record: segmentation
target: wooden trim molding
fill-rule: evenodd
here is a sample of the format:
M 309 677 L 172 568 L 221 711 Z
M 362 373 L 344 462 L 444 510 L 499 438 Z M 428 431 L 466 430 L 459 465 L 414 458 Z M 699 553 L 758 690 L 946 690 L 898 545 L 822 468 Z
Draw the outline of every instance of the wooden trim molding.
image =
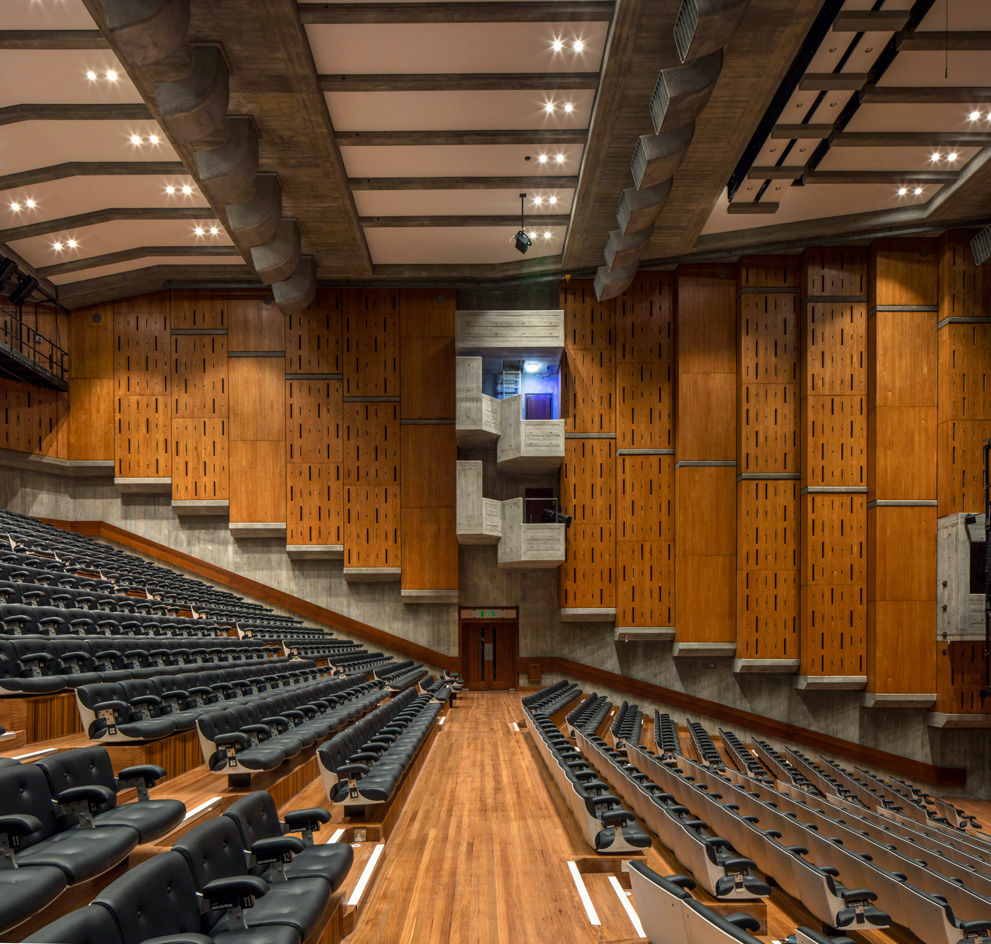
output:
M 517 660 L 517 672 L 528 672 L 538 664 L 543 674 L 556 673 L 629 693 L 634 696 L 662 703 L 824 752 L 867 764 L 900 775 L 946 787 L 966 786 L 966 769 L 936 766 L 818 732 L 789 723 L 711 701 L 593 666 L 554 656 L 519 656 Z M 41 518 L 42 522 L 88 537 L 100 537 L 269 604 L 287 609 L 305 618 L 442 669 L 460 670 L 460 655 L 449 656 L 305 600 L 229 571 L 103 521 L 71 521 Z

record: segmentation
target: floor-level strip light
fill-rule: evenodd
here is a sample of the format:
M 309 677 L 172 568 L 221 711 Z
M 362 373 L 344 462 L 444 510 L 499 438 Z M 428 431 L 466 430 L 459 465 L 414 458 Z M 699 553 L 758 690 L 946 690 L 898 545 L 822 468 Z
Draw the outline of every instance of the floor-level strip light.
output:
M 342 827 L 332 834 L 328 842 L 331 843 L 335 843 L 339 841 L 345 832 L 345 828 Z
M 513 730 L 518 733 L 519 732 L 519 728 L 517 723 L 513 721 L 512 726 Z
M 575 861 L 569 861 L 568 866 L 578 893 L 586 912 L 590 925 L 600 927 L 601 923 Z
M 48 749 L 44 749 L 29 753 L 14 756 L 13 759 L 18 760 L 23 760 L 41 756 L 56 752 L 58 750 L 54 748 L 50 748 Z
M 185 823 L 194 818 L 203 812 L 219 803 L 223 799 L 219 796 L 214 796 L 187 812 L 182 822 Z
M 12 739 L 16 736 L 16 732 L 10 731 L 6 731 L 0 734 L 0 741 Z
M 615 876 L 610 876 L 609 880 L 614 890 L 629 918 L 638 936 L 642 938 L 646 937 L 644 930 L 636 911 L 630 901 L 628 894 Z
M 347 902 L 348 906 L 357 906 L 383 852 L 385 847 L 385 843 L 380 843 L 375 847 L 370 858 L 363 871 L 355 888 Z

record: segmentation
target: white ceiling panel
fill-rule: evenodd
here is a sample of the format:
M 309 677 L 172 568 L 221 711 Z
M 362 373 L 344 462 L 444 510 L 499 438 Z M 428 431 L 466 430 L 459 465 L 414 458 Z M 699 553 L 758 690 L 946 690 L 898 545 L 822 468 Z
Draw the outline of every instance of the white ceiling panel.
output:
M 103 104 L 140 103 L 142 98 L 110 50 L 37 50 L 9 49 L 0 51 L 0 107 L 21 103 L 38 104 L 60 103 L 71 104 Z M 106 76 L 108 70 L 113 70 L 119 78 L 111 82 Z M 88 70 L 96 74 L 96 80 L 87 79 Z
M 243 266 L 243 261 L 238 255 L 230 256 L 150 256 L 49 277 L 53 284 L 62 285 L 94 278 L 98 278 L 158 265 L 205 265 L 218 266 L 222 265 Z
M 943 31 L 946 27 L 948 11 L 949 30 L 954 31 L 991 31 L 991 5 L 985 0 L 936 0 L 918 28 L 921 30 Z M 949 2 L 949 9 L 947 12 L 947 2 Z
M 40 30 L 47 29 L 70 30 L 94 30 L 96 26 L 82 0 L 2 0 L 3 30 Z
M 178 161 L 176 153 L 154 121 L 54 121 L 21 122 L 0 127 L 0 176 L 67 162 Z M 159 145 L 148 145 L 148 135 L 153 133 L 159 136 Z M 130 139 L 133 134 L 139 135 L 145 143 L 134 145 Z
M 515 232 L 499 227 L 459 228 L 366 228 L 365 233 L 373 263 L 378 265 L 395 264 L 441 265 L 446 264 L 487 264 L 513 262 L 538 257 L 558 255 L 562 250 L 566 227 L 551 228 L 551 238 L 545 240 L 542 229 L 536 228 L 537 237 L 525 257 L 516 250 L 512 242 Z
M 174 220 L 118 220 L 83 227 L 63 232 L 17 240 L 10 243 L 10 248 L 35 267 L 43 267 L 77 259 L 92 257 L 142 246 L 199 246 L 232 245 L 231 240 L 222 226 L 217 236 L 206 235 L 198 238 L 194 233 L 194 228 L 200 221 Z M 65 241 L 70 238 L 77 240 L 79 246 L 74 249 L 65 248 L 58 252 L 52 247 L 55 240 Z M 202 223 L 206 226 L 214 223 L 207 212 Z
M 609 24 L 495 23 L 378 24 L 307 25 L 306 30 L 319 74 L 355 74 L 460 73 L 599 72 Z M 551 46 L 555 39 L 564 42 L 564 48 L 556 53 Z M 575 40 L 584 44 L 580 52 L 573 49 Z
M 979 148 L 919 148 L 897 147 L 869 148 L 831 147 L 817 169 L 833 171 L 862 170 L 868 171 L 891 170 L 917 171 L 926 170 L 960 170 L 979 152 Z M 957 160 L 951 163 L 947 157 L 951 153 L 957 153 Z M 941 158 L 935 162 L 930 159 L 937 153 Z
M 901 104 L 897 105 L 863 104 L 855 113 L 845 130 L 862 132 L 913 131 L 977 131 L 988 132 L 991 128 L 991 122 L 988 118 L 989 107 L 982 109 L 982 119 L 974 122 L 969 121 L 968 116 L 972 109 L 969 105 L 925 104 Z
M 354 196 L 359 216 L 378 216 L 518 215 L 520 211 L 520 190 L 449 190 L 443 191 L 405 190 L 401 191 L 355 191 Z M 574 190 L 553 188 L 541 189 L 528 188 L 526 204 L 526 219 L 543 214 L 570 214 Z M 551 205 L 547 200 L 552 196 L 557 197 L 557 205 Z M 533 201 L 538 196 L 544 201 L 537 207 Z
M 381 146 L 348 146 L 341 149 L 348 177 L 451 176 L 529 176 L 577 174 L 580 166 L 583 146 L 579 144 L 557 145 L 533 144 L 521 145 Z M 546 163 L 540 161 L 540 156 L 547 157 Z M 563 161 L 557 162 L 557 155 L 564 157 Z
M 912 191 L 900 198 L 892 186 L 841 184 L 821 185 L 811 184 L 803 187 L 784 187 L 780 194 L 772 193 L 773 188 L 765 194 L 764 200 L 781 202 L 779 210 L 774 215 L 730 215 L 726 212 L 727 200 L 724 189 L 703 230 L 703 235 L 764 227 L 816 219 L 826 219 L 867 212 L 893 209 L 903 206 L 912 206 L 926 203 L 942 189 L 936 185 L 926 185 L 918 197 Z M 746 188 L 742 188 L 736 199 L 752 198 Z
M 0 192 L 0 229 L 71 216 L 106 208 L 206 206 L 206 200 L 199 192 L 192 177 L 175 175 L 161 178 L 153 175 L 122 175 L 118 176 L 76 176 Z M 192 194 L 187 197 L 180 192 L 184 184 L 191 186 Z M 172 185 L 178 192 L 170 197 L 164 189 L 167 184 Z M 27 198 L 33 200 L 37 206 L 30 210 L 26 205 Z M 11 209 L 11 202 L 16 202 L 22 208 L 16 212 Z
M 977 76 L 987 77 L 991 71 L 991 50 L 967 51 L 951 51 L 947 59 L 945 52 L 940 51 L 903 51 L 898 54 L 879 82 L 877 86 L 946 87 L 974 86 Z
M 343 131 L 440 130 L 489 130 L 587 128 L 594 98 L 594 90 L 563 91 L 509 91 L 373 92 L 329 92 L 325 94 L 334 128 Z M 549 114 L 545 109 L 545 103 L 552 103 L 555 109 Z M 571 113 L 564 112 L 566 102 L 574 105 Z

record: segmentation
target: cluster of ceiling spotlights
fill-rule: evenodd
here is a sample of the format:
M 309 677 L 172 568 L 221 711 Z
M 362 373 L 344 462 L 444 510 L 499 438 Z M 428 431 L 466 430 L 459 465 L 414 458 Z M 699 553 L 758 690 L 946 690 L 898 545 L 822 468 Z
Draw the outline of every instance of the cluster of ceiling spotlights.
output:
M 211 224 L 206 226 L 202 225 L 196 225 L 193 230 L 194 236 L 201 237 L 208 235 L 213 236 L 218 236 L 220 233 L 219 227 L 215 224 Z
M 563 52 L 566 46 L 576 53 L 580 53 L 584 51 L 586 43 L 579 37 L 575 37 L 570 40 L 565 40 L 561 37 L 555 37 L 551 43 L 551 47 L 554 52 Z
M 144 144 L 146 139 L 141 135 L 136 133 L 132 133 L 129 138 L 131 144 L 137 146 Z M 155 146 L 161 143 L 160 136 L 154 133 L 149 133 L 147 136 L 147 143 L 150 145 Z
M 917 185 L 911 189 L 903 185 L 904 186 L 899 187 L 897 191 L 898 196 L 906 196 L 911 192 L 913 195 L 918 196 L 922 195 L 924 191 L 923 187 Z
M 65 250 L 74 250 L 79 248 L 79 243 L 75 238 L 69 237 L 64 240 L 60 239 L 56 239 L 52 244 L 52 249 L 56 252 L 61 252 Z
M 192 186 L 188 184 L 177 186 L 173 184 L 167 184 L 165 187 L 165 193 L 170 196 L 180 194 L 184 196 L 189 196 L 193 194 Z
M 545 164 L 549 163 L 550 159 L 549 155 L 542 153 L 537 158 L 539 164 Z M 554 162 L 558 164 L 564 163 L 565 159 L 565 155 L 562 153 L 557 153 L 554 158 Z
M 554 206 L 558 203 L 557 195 L 552 195 L 546 198 L 547 205 Z M 533 198 L 533 204 L 536 206 L 541 206 L 544 204 L 545 198 L 538 195 Z
M 23 202 L 17 201 L 12 201 L 9 205 L 10 210 L 16 213 L 21 211 L 23 209 L 27 209 L 29 210 L 37 208 L 37 202 L 32 198 L 26 198 Z
M 113 69 L 107 69 L 103 74 L 103 78 L 110 83 L 115 83 L 119 80 L 120 76 L 119 72 Z M 86 72 L 86 77 L 89 81 L 94 82 L 99 80 L 100 76 L 97 72 L 91 69 Z
M 571 102 L 566 102 L 560 105 L 556 102 L 552 101 L 548 101 L 544 103 L 544 111 L 548 114 L 554 114 L 559 107 L 565 114 L 571 114 L 574 110 L 575 105 Z

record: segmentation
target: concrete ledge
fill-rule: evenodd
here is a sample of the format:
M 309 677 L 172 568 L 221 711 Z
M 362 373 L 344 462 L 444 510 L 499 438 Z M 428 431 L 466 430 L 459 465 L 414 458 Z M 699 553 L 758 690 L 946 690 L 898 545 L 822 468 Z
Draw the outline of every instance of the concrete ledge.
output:
M 863 707 L 904 708 L 928 708 L 935 704 L 937 694 L 919 693 L 879 693 L 865 692 L 861 697 L 861 703 Z
M 68 476 L 113 476 L 115 468 L 115 460 L 70 460 L 24 453 L 6 449 L 0 449 L 0 466 L 35 471 L 39 471 Z
M 675 641 L 672 654 L 676 657 L 688 658 L 711 657 L 731 657 L 736 655 L 736 642 L 679 642 Z
M 311 559 L 322 560 L 344 559 L 344 545 L 286 545 L 286 552 L 290 559 L 297 560 L 307 560 Z
M 372 583 L 395 582 L 401 580 L 401 567 L 396 567 L 343 567 L 343 574 L 346 581 L 354 583 Z
M 402 589 L 401 594 L 402 602 L 408 604 L 457 604 L 459 600 L 459 589 Z
M 991 713 L 948 713 L 929 711 L 927 715 L 927 723 L 930 727 L 943 728 L 991 728 Z
M 800 667 L 800 659 L 735 659 L 733 663 L 733 672 L 738 674 L 761 673 L 796 673 Z
M 675 635 L 675 627 L 660 626 L 656 627 L 622 627 L 616 626 L 614 632 L 614 638 L 616 642 L 639 642 L 673 640 Z
M 171 504 L 175 514 L 182 516 L 227 516 L 229 512 L 229 500 L 173 500 Z
M 559 619 L 563 622 L 614 622 L 616 617 L 616 609 L 605 607 L 600 608 L 590 607 L 559 608 Z
M 864 689 L 867 683 L 867 676 L 807 676 L 799 675 L 795 682 L 795 688 L 799 690 L 825 690 L 848 691 L 859 691 Z
M 166 495 L 172 495 L 172 483 L 171 478 L 155 477 L 130 477 L 120 478 L 114 477 L 114 486 L 123 494 Z
M 286 533 L 286 522 L 229 522 L 229 530 L 233 537 L 240 539 L 256 539 L 279 538 L 285 539 Z

